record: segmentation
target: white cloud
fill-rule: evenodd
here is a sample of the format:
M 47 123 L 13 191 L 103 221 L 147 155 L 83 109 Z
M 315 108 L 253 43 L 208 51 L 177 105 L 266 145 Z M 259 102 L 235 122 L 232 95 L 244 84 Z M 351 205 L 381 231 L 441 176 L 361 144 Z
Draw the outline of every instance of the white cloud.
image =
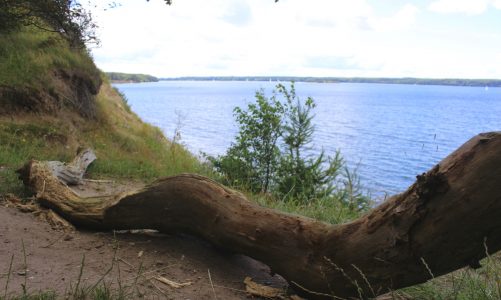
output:
M 370 17 L 373 13 L 372 7 L 368 4 L 366 0 L 355 0 L 340 2 L 329 0 L 321 0 L 314 3 L 303 3 L 305 2 L 300 0 L 298 1 L 294 1 L 294 9 L 297 16 L 297 20 L 305 24 L 314 26 L 318 25 L 328 27 L 343 27 L 345 28 L 356 27 L 360 21 Z
M 303 0 L 281 1 L 279 5 L 267 0 L 244 0 L 238 8 L 232 5 L 232 1 L 218 0 L 209 2 L 201 0 L 183 0 L 170 7 L 165 6 L 161 1 L 141 4 L 123 1 L 123 7 L 101 13 L 98 20 L 102 28 L 102 48 L 93 51 L 100 66 L 107 69 L 136 72 L 142 66 L 150 72 L 163 76 L 168 76 L 213 74 L 218 75 L 250 74 L 287 74 L 304 61 L 304 55 L 312 53 L 319 56 L 335 55 L 346 56 L 358 44 L 355 33 L 356 27 L 350 29 L 350 24 L 354 24 L 357 18 L 371 15 L 371 7 L 363 0 L 356 0 L 352 3 L 336 6 L 332 1 L 323 0 L 313 5 L 305 4 Z M 318 17 L 322 21 L 336 20 L 340 26 L 320 28 L 309 24 Z M 245 22 L 234 21 L 238 14 L 247 16 Z
M 501 0 L 493 0 L 493 1 L 492 5 L 497 9 L 501 9 Z
M 470 15 L 476 15 L 484 13 L 491 5 L 497 9 L 501 9 L 501 0 L 439 0 L 434 2 L 429 5 L 429 9 L 434 12 L 441 13 L 464 13 Z
M 233 25 L 238 26 L 243 26 L 247 25 L 251 22 L 252 18 L 251 8 L 245 1 L 239 2 L 233 1 L 230 6 L 226 13 L 224 14 L 222 19 Z
M 190 0 L 176 1 L 174 5 L 168 6 L 161 1 L 121 0 L 122 6 L 114 9 L 95 12 L 101 31 L 102 47 L 92 51 L 99 67 L 106 71 L 139 72 L 164 77 L 179 76 L 228 75 L 266 75 L 327 76 L 427 76 L 431 77 L 460 74 L 482 77 L 482 69 L 487 74 L 501 73 L 501 65 L 495 58 L 501 46 L 500 38 L 479 37 L 473 42 L 466 36 L 499 32 L 500 27 L 492 26 L 492 32 L 486 32 L 472 28 L 468 34 L 455 28 L 447 29 L 458 34 L 454 46 L 447 46 L 451 41 L 450 34 L 440 36 L 436 28 L 428 28 L 425 34 L 418 34 L 427 25 L 418 23 L 428 13 L 411 4 L 398 5 L 382 10 L 365 0 L 343 1 L 317 0 L 314 5 L 304 0 L 281 0 L 276 4 L 271 0 L 239 0 L 236 6 L 234 0 Z
M 375 29 L 381 31 L 404 30 L 415 24 L 417 14 L 421 11 L 417 7 L 411 4 L 406 4 L 392 16 L 388 17 L 378 18 L 373 18 L 369 20 L 369 24 Z

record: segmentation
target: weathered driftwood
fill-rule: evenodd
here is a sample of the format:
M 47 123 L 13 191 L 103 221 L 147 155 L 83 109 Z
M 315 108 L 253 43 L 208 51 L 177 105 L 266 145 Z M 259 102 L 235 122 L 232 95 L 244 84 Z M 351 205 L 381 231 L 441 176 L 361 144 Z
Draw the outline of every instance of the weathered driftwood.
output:
M 56 161 L 51 161 L 45 162 L 52 171 L 53 175 L 57 177 L 59 180 L 68 185 L 76 185 L 81 183 L 88 167 L 96 158 L 95 153 L 90 149 L 84 149 L 77 154 L 73 161 L 67 164 L 62 162 Z
M 222 248 L 253 257 L 267 264 L 275 271 L 301 290 L 314 292 L 310 296 L 321 297 L 318 293 L 339 297 L 370 297 L 395 289 L 420 283 L 430 279 L 430 269 L 436 277 L 467 265 L 476 266 L 486 253 L 501 250 L 501 132 L 477 135 L 425 174 L 418 176 L 416 182 L 403 193 L 392 197 L 366 215 L 350 223 L 339 225 L 331 225 L 303 217 L 287 214 L 261 207 L 249 201 L 241 194 L 202 176 L 186 174 L 162 179 L 142 189 L 114 197 L 81 199 L 55 178 L 45 162 L 30 161 L 21 172 L 24 181 L 36 191 L 38 202 L 52 208 L 76 226 L 98 229 L 156 229 L 163 232 L 181 232 L 199 236 Z

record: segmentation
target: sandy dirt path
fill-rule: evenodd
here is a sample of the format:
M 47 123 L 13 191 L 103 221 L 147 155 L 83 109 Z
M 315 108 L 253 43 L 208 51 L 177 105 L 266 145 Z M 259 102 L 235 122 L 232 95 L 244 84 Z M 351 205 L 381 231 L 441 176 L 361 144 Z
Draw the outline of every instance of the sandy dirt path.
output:
M 4 296 L 9 266 L 12 258 L 12 265 L 7 291 L 8 295 L 20 295 L 25 280 L 28 292 L 52 289 L 62 296 L 74 289 L 78 281 L 82 260 L 85 255 L 84 266 L 79 286 L 89 287 L 98 282 L 112 265 L 113 257 L 117 257 L 112 270 L 103 280 L 117 289 L 119 280 L 132 299 L 138 298 L 138 292 L 146 299 L 248 299 L 243 281 L 245 277 L 250 276 L 257 282 L 278 287 L 285 287 L 287 283 L 280 277 L 271 275 L 268 267 L 245 256 L 222 252 L 203 241 L 189 236 L 166 235 L 153 232 L 89 232 L 83 231 L 65 232 L 52 229 L 49 224 L 41 220 L 31 213 L 23 213 L 5 203 L 0 203 L 0 296 Z M 180 288 L 172 288 L 154 279 L 160 276 L 179 283 L 192 282 L 191 285 Z M 140 275 L 135 286 L 134 279 Z M 23 254 L 23 242 L 26 254 Z

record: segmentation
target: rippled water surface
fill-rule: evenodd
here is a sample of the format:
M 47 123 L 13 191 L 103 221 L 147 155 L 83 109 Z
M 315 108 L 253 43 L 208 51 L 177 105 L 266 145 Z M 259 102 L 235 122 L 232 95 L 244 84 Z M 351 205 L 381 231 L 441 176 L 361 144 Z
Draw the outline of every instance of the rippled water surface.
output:
M 332 154 L 339 148 L 351 167 L 357 167 L 363 185 L 374 194 L 401 192 L 414 181 L 416 175 L 427 170 L 474 135 L 481 132 L 501 130 L 501 88 L 433 86 L 343 83 L 339 84 L 317 83 L 296 83 L 297 94 L 302 98 L 313 97 L 317 104 L 315 115 L 316 133 L 314 137 L 314 149 L 323 149 Z M 269 94 L 276 83 L 261 82 L 163 81 L 155 83 L 125 84 L 116 85 L 126 96 L 133 110 L 144 120 L 161 128 L 168 137 L 172 137 L 177 126 L 181 129 L 182 142 L 195 153 L 222 154 L 232 142 L 237 131 L 232 109 L 236 106 L 244 107 L 254 99 L 255 91 L 262 88 Z

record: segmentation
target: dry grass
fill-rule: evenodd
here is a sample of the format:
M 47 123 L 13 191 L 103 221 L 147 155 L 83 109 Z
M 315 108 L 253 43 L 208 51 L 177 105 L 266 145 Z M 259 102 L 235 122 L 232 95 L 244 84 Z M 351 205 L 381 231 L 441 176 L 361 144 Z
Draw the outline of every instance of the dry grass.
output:
M 420 299 L 425 300 L 429 299 L 444 300 L 497 300 L 501 299 L 501 253 L 490 255 L 481 262 L 482 267 L 476 270 L 468 267 L 449 274 L 434 278 L 428 282 L 397 291 L 395 294 L 406 299 Z
M 14 171 L 31 159 L 68 161 L 73 157 L 79 147 L 89 147 L 94 148 L 99 159 L 89 168 L 89 176 L 96 178 L 110 177 L 128 179 L 137 179 L 148 182 L 157 178 L 187 172 L 208 174 L 207 168 L 193 155 L 180 145 L 169 142 L 159 129 L 143 122 L 134 114 L 128 111 L 123 100 L 109 84 L 104 83 L 97 98 L 98 111 L 98 120 L 88 120 L 71 111 L 62 111 L 56 115 L 43 115 L 27 114 L 19 115 L 14 118 L 8 116 L 0 117 L 0 194 L 9 193 L 23 194 L 23 188 Z

